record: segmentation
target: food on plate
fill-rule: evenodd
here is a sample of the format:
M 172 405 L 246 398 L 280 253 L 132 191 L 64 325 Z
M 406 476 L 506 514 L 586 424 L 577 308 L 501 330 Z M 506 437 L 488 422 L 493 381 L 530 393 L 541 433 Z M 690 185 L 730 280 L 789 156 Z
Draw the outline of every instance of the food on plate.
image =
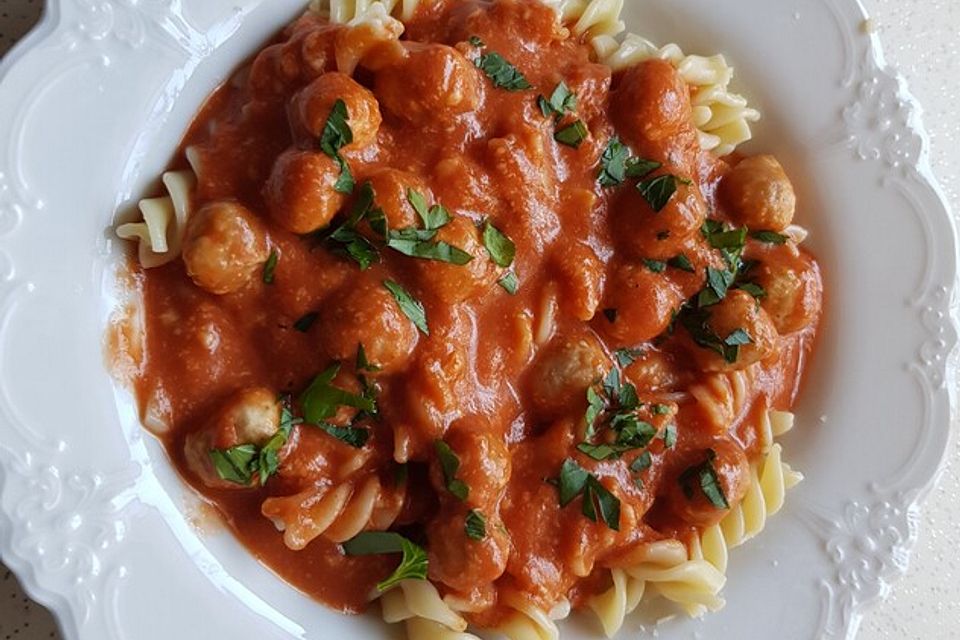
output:
M 786 171 L 775 157 L 737 152 L 760 115 L 729 89 L 733 72 L 722 56 L 699 57 L 622 32 L 621 0 L 419 0 L 360 2 L 329 0 L 312 6 L 210 98 L 186 135 L 179 160 L 163 179 L 167 195 L 141 202 L 143 221 L 120 226 L 119 234 L 138 241 L 144 300 L 146 355 L 135 384 L 145 422 L 158 431 L 182 475 L 218 509 L 249 550 L 289 582 L 338 610 L 356 613 L 378 598 L 387 622 L 405 622 L 410 638 L 470 638 L 466 628 L 497 631 L 515 640 L 558 637 L 556 621 L 574 609 L 593 610 L 610 636 L 647 594 L 659 594 L 693 616 L 721 607 L 728 550 L 757 535 L 801 477 L 783 462 L 778 437 L 794 426 L 791 410 L 815 341 L 823 297 L 820 270 L 793 219 L 804 215 Z

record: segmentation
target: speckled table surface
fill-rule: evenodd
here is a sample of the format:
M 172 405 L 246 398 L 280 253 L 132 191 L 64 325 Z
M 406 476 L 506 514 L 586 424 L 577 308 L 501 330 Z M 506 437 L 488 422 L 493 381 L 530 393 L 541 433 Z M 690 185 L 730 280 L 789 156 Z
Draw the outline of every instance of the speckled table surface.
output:
M 960 81 L 960 38 L 960 3 L 956 0 L 862 0 L 873 15 L 885 46 L 888 60 L 905 75 L 913 92 L 924 106 L 926 125 L 932 140 L 932 163 L 955 212 L 960 213 Z M 940 484 L 930 497 L 923 511 L 921 532 L 908 575 L 896 585 L 887 601 L 869 614 L 862 627 L 859 640 L 949 640 L 960 638 L 960 557 L 956 554 L 960 536 L 960 438 L 955 438 L 947 457 L 955 464 L 948 464 Z M 15 577 L 0 564 L 0 640 L 36 640 L 59 637 L 55 623 L 45 609 L 29 600 L 20 590 Z M 0 0 L 0 55 L 4 54 L 40 18 L 42 0 Z

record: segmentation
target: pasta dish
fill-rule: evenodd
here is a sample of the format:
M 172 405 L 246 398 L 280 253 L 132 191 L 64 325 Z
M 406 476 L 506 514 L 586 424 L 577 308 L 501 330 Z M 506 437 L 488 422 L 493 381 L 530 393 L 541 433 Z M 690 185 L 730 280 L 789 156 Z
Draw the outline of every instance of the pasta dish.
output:
M 133 377 L 144 425 L 161 438 L 180 473 L 215 507 L 250 551 L 289 583 L 335 609 L 359 613 L 376 600 L 386 622 L 403 623 L 412 639 L 469 639 L 493 631 L 514 640 L 558 638 L 557 622 L 576 609 L 597 614 L 597 630 L 613 637 L 641 601 L 658 596 L 693 617 L 721 608 L 728 551 L 758 534 L 801 477 L 784 462 L 777 438 L 793 427 L 792 408 L 814 343 L 824 295 L 818 263 L 802 246 L 807 232 L 794 223 L 798 199 L 777 158 L 738 152 L 761 115 L 730 88 L 734 73 L 723 56 L 702 57 L 623 33 L 622 0 L 319 0 L 211 95 L 183 139 L 180 153 L 162 179 L 165 195 L 141 201 L 138 220 L 118 226 L 118 235 L 139 243 L 135 277 L 143 298 L 143 350 Z

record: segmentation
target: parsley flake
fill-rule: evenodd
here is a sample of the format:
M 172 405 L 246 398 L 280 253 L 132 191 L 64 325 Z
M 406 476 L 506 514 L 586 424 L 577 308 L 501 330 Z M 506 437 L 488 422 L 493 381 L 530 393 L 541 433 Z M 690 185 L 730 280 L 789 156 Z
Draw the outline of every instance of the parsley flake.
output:
M 435 447 L 443 474 L 445 483 L 449 492 L 462 501 L 466 500 L 469 494 L 469 488 L 463 481 L 456 478 L 456 474 L 460 466 L 460 460 L 449 445 L 438 439 L 435 443 Z
M 576 121 L 556 131 L 554 135 L 555 140 L 560 143 L 575 149 L 579 148 L 589 135 L 589 131 L 585 123 L 581 119 Z
M 538 104 L 544 117 L 554 117 L 558 120 L 563 117 L 566 113 L 573 112 L 577 106 L 577 100 L 576 96 L 562 80 L 548 99 L 542 95 L 538 96 Z
M 678 187 L 678 180 L 676 176 L 670 175 L 655 176 L 657 177 L 646 178 L 639 182 L 637 187 L 643 197 L 647 202 L 653 211 L 658 213 L 662 211 L 676 192 Z
M 293 325 L 294 329 L 302 333 L 308 333 L 318 318 L 319 316 L 318 312 L 309 312 L 297 320 Z
M 266 284 L 273 284 L 275 280 L 275 272 L 279 258 L 278 252 L 274 249 L 271 252 L 267 260 L 264 264 L 262 275 L 262 281 Z
M 387 578 L 377 584 L 378 591 L 383 592 L 389 590 L 405 580 L 427 580 L 428 558 L 425 550 L 399 534 L 390 532 L 362 532 L 342 545 L 344 555 L 351 556 L 379 555 L 401 553 L 403 558 L 396 570 Z
M 516 247 L 512 240 L 488 221 L 484 224 L 483 233 L 483 243 L 492 261 L 500 267 L 507 268 L 512 265 L 516 254 Z
M 468 538 L 477 541 L 482 541 L 486 536 L 486 520 L 482 512 L 475 510 L 471 510 L 466 517 L 465 526 L 465 532 Z
M 530 89 L 531 85 L 520 71 L 513 65 L 496 52 L 491 52 L 481 56 L 475 61 L 475 65 L 489 77 L 495 87 L 504 89 L 508 91 L 518 91 Z
M 400 309 L 415 325 L 424 335 L 430 335 L 425 309 L 422 303 L 411 295 L 410 293 L 399 284 L 391 280 L 385 280 L 383 283 L 384 287 L 392 294 Z
M 353 134 L 349 124 L 349 116 L 346 104 L 342 99 L 336 99 L 321 134 L 320 147 L 323 152 L 338 163 L 341 173 L 334 187 L 336 191 L 343 193 L 352 193 L 355 185 L 353 177 L 346 162 L 340 154 L 340 150 L 353 142 Z
M 771 231 L 755 231 L 750 233 L 750 237 L 764 243 L 776 245 L 784 245 L 789 239 L 789 237 L 785 235 Z
M 498 285 L 511 295 L 516 295 L 519 288 L 519 281 L 515 273 L 511 271 L 507 273 L 498 281 Z

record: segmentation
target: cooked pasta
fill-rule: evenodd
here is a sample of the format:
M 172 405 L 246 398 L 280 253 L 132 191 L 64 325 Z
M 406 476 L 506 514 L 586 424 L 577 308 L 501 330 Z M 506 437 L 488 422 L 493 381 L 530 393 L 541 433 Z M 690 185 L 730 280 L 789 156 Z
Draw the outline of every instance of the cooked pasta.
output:
M 778 438 L 795 426 L 791 407 L 816 337 L 822 304 L 820 267 L 804 247 L 792 182 L 774 156 L 732 154 L 760 115 L 730 89 L 734 72 L 723 56 L 701 57 L 624 32 L 621 0 L 315 0 L 306 11 L 210 98 L 180 147 L 191 170 L 164 173 L 167 196 L 141 202 L 143 221 L 118 227 L 118 235 L 139 240 L 147 337 L 136 385 L 147 425 L 155 425 L 184 477 L 225 514 L 225 520 L 265 564 L 303 591 L 343 611 L 360 611 L 378 599 L 385 623 L 403 625 L 410 640 L 477 640 L 486 631 L 514 640 L 560 640 L 560 622 L 575 609 L 592 609 L 608 637 L 651 595 L 695 617 L 720 608 L 730 550 L 759 533 L 801 476 L 784 463 Z
M 183 232 L 187 219 L 190 214 L 192 194 L 196 184 L 196 178 L 192 171 L 170 171 L 163 174 L 162 180 L 167 196 L 140 200 L 139 207 L 143 222 L 128 223 L 118 226 L 116 232 L 119 238 L 138 241 L 138 255 L 141 266 L 146 269 L 158 267 L 175 260 L 179 255 Z
M 344 542 L 367 529 L 382 530 L 388 528 L 396 518 L 402 505 L 402 497 L 397 491 L 385 489 L 376 475 L 359 482 L 347 482 L 332 488 L 322 487 L 312 487 L 292 496 L 267 498 L 262 507 L 263 515 L 272 520 L 284 534 L 284 542 L 290 549 L 301 550 L 320 535 L 334 542 Z

